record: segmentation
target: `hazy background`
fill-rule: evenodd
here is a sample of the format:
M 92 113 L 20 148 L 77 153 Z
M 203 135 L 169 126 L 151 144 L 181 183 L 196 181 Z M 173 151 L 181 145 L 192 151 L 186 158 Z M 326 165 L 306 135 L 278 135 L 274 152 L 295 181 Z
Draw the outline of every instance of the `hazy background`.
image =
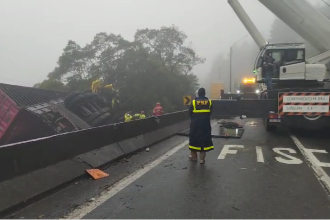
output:
M 201 85 L 208 88 L 211 81 L 218 80 L 225 82 L 227 87 L 229 80 L 229 49 L 237 41 L 248 33 L 238 19 L 226 0 L 127 0 L 59 0 L 55 1 L 45 0 L 0 0 L 0 82 L 27 86 L 31 86 L 45 79 L 48 73 L 54 69 L 57 61 L 69 39 L 73 40 L 83 46 L 92 40 L 96 33 L 103 32 L 118 34 L 129 40 L 133 40 L 133 36 L 137 29 L 148 28 L 157 28 L 174 24 L 187 34 L 189 41 L 193 42 L 194 48 L 199 55 L 206 58 L 206 62 L 196 67 L 193 71 L 199 77 Z M 240 0 L 241 3 L 266 40 L 304 41 L 279 20 L 275 21 L 275 16 L 256 0 Z M 233 74 L 236 81 L 246 74 L 251 74 L 254 61 L 258 49 L 251 37 L 247 36 L 233 47 L 233 69 Z M 324 13 L 329 13 L 330 9 L 326 1 L 313 0 Z M 274 25 L 280 30 L 271 36 L 271 32 Z M 290 36 L 285 28 L 292 32 Z

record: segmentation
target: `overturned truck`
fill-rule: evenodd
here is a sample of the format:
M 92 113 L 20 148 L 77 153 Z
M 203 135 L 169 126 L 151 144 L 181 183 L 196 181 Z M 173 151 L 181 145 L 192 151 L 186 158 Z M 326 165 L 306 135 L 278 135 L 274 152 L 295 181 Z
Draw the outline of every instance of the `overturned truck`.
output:
M 70 93 L 20 86 L 4 84 L 0 84 L 0 145 L 12 143 L 57 134 L 109 124 L 121 121 L 124 114 L 120 109 L 120 104 L 113 89 L 106 86 L 95 91 L 89 89 L 82 92 L 77 91 Z

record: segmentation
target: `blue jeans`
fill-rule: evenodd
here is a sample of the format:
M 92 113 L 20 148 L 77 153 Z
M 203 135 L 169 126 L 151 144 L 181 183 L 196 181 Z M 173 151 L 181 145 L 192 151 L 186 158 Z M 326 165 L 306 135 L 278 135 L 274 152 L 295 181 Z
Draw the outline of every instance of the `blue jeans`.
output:
M 272 75 L 271 71 L 266 71 L 265 74 L 265 78 L 267 89 L 268 90 L 273 90 L 272 77 Z

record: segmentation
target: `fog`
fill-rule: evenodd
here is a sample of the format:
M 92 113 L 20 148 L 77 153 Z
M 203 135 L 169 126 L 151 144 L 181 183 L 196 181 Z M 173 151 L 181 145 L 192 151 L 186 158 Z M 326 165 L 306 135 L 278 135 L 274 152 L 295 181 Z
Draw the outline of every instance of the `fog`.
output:
M 79 45 L 84 45 L 91 41 L 96 33 L 103 32 L 118 34 L 129 40 L 133 40 L 133 36 L 137 29 L 148 28 L 159 28 L 163 26 L 176 25 L 188 35 L 189 41 L 193 42 L 194 48 L 199 55 L 206 58 L 206 62 L 194 68 L 193 72 L 199 77 L 201 85 L 208 88 L 211 81 L 218 80 L 225 82 L 227 91 L 229 84 L 229 52 L 232 45 L 244 36 L 248 35 L 232 47 L 232 67 L 233 79 L 236 83 L 239 78 L 252 73 L 253 64 L 258 50 L 254 42 L 229 5 L 226 0 L 209 0 L 205 1 L 197 0 L 110 0 L 72 0 L 68 1 L 60 0 L 55 1 L 35 0 L 0 0 L 0 82 L 20 85 L 31 86 L 45 79 L 48 73 L 53 70 L 60 55 L 69 39 L 76 41 Z M 271 29 L 275 16 L 256 0 L 241 0 L 240 2 L 263 35 L 265 39 L 269 39 Z

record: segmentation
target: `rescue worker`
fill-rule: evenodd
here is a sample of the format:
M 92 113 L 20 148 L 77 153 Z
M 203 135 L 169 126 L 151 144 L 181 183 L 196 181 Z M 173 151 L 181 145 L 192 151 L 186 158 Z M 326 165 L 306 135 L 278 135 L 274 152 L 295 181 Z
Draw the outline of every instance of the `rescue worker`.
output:
M 97 93 L 99 90 L 101 86 L 101 80 L 96 80 L 92 82 L 91 89 L 93 93 Z
M 146 117 L 144 113 L 144 111 L 141 111 L 141 113 L 138 113 L 134 114 L 133 119 L 135 120 L 147 118 Z
M 125 122 L 128 122 L 132 120 L 133 118 L 133 117 L 129 112 L 125 114 L 124 119 L 125 117 Z
M 212 111 L 212 102 L 205 95 L 205 88 L 200 88 L 197 93 L 195 99 L 193 100 L 189 110 L 191 121 L 190 125 L 189 144 L 189 148 L 191 152 L 189 156 L 190 159 L 196 161 L 197 159 L 197 152 L 200 152 L 200 163 L 203 164 L 205 163 L 206 152 L 214 149 L 211 133 L 211 126 L 210 119 Z
M 141 111 L 140 115 L 140 119 L 145 119 L 146 117 L 145 113 L 143 112 L 145 111 Z
M 162 107 L 159 102 L 158 102 L 154 108 L 153 111 L 153 115 L 155 116 L 159 116 L 163 115 L 164 112 Z

